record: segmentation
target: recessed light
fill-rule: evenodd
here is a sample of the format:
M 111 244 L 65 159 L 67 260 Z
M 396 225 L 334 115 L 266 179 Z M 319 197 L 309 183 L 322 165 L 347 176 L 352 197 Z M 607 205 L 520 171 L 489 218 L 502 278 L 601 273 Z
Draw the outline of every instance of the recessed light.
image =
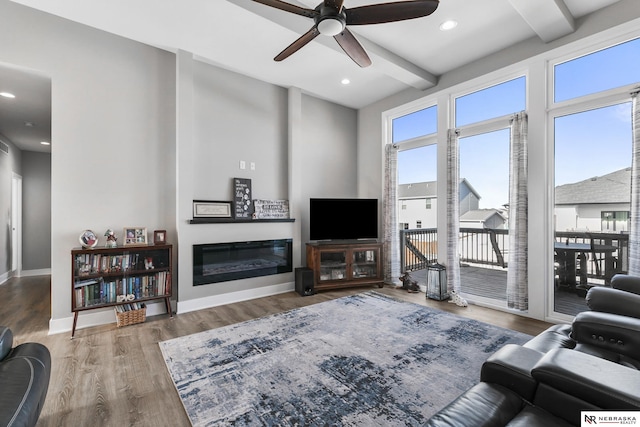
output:
M 448 20 L 440 24 L 442 25 L 440 25 L 439 29 L 443 31 L 447 31 L 457 27 L 458 23 L 457 21 L 453 20 Z
M 41 141 L 40 144 L 42 145 L 46 145 L 46 146 L 50 145 L 50 142 L 45 141 Z
M 343 85 L 347 85 L 350 84 L 350 80 L 347 78 L 345 78 L 341 80 L 341 82 Z
M 7 92 L 0 92 L 0 96 L 2 96 L 8 98 L 15 98 L 15 95 L 11 93 Z
M 27 127 L 35 127 L 35 124 L 34 123 L 29 121 L 25 121 L 24 124 Z

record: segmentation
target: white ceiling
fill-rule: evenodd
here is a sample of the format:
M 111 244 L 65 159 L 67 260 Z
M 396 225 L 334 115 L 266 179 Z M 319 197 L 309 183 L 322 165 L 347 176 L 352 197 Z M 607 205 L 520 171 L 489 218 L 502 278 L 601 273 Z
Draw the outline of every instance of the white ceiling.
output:
M 374 61 L 372 66 L 362 69 L 350 60 L 331 37 L 320 36 L 284 61 L 276 63 L 272 58 L 311 27 L 313 20 L 246 0 L 11 0 L 24 5 L 115 34 L 173 52 L 179 49 L 194 53 L 194 58 L 283 87 L 299 87 L 306 93 L 353 108 L 360 108 L 408 88 L 426 89 L 435 85 L 439 75 L 532 37 L 548 42 L 574 31 L 577 19 L 618 1 L 614 0 L 442 0 L 437 10 L 429 17 L 395 23 L 349 27 Z M 5 109 L 8 103 L 0 100 L 0 131 L 22 148 L 29 150 L 41 150 L 38 139 L 17 136 L 24 132 L 24 121 L 47 122 L 44 118 L 34 116 L 5 121 Z M 379 0 L 344 0 L 347 8 L 383 2 Z M 448 19 L 455 19 L 459 25 L 447 33 L 439 30 L 439 24 Z M 320 0 L 289 0 L 299 6 L 314 8 Z M 343 78 L 350 78 L 351 84 L 347 86 L 340 84 Z M 0 71 L 0 80 L 6 77 L 5 71 Z M 50 98 L 50 87 L 45 95 Z

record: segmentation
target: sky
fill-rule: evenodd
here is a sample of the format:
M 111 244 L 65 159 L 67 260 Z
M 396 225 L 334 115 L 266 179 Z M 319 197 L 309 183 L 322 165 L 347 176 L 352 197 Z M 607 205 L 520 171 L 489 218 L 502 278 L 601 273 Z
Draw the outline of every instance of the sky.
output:
M 555 157 L 555 185 L 561 185 L 607 174 L 631 165 L 631 102 L 620 104 L 556 118 L 554 123 Z M 556 65 L 554 99 L 559 102 L 610 89 L 640 82 L 640 38 L 614 47 Z M 460 139 L 460 177 L 467 179 L 480 195 L 480 208 L 499 208 L 508 201 L 509 149 L 509 129 Z M 456 127 L 525 110 L 526 79 L 522 77 L 466 96 L 456 99 Z M 401 151 L 398 156 L 398 184 L 436 180 L 436 145 Z M 393 142 L 436 133 L 437 110 L 435 106 L 395 119 L 393 123 Z

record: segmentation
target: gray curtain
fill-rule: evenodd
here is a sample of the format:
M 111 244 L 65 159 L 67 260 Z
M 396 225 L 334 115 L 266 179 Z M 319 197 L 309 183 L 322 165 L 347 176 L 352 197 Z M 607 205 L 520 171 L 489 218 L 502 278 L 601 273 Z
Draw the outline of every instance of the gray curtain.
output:
M 384 259 L 384 281 L 391 284 L 399 284 L 400 268 L 399 226 L 397 209 L 398 205 L 397 196 L 397 157 L 398 149 L 396 145 L 391 144 L 387 144 L 385 148 L 385 177 L 383 207 L 383 212 L 384 221 L 383 228 L 384 250 L 385 254 Z
M 446 260 L 447 274 L 447 287 L 449 291 L 454 291 L 459 294 L 461 290 L 459 252 L 459 189 L 460 184 L 459 159 L 459 148 L 458 131 L 454 129 L 449 129 L 447 139 L 447 193 L 446 197 L 447 209 L 447 256 Z
M 632 93 L 632 130 L 633 134 L 632 149 L 631 197 L 630 215 L 631 217 L 629 235 L 629 263 L 628 274 L 633 275 L 640 276 L 640 107 L 638 97 L 640 90 Z
M 511 123 L 510 157 L 509 196 L 509 244 L 507 286 L 507 303 L 509 308 L 525 311 L 528 309 L 528 186 L 528 170 L 527 166 L 528 150 L 528 120 L 526 112 L 521 112 L 513 116 Z

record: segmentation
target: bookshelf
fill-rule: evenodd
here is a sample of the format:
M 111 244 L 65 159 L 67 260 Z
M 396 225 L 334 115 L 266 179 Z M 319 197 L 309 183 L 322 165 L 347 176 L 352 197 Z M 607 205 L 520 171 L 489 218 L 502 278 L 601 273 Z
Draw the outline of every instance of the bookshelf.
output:
M 172 290 L 172 245 L 166 245 L 151 245 L 128 247 L 83 249 L 79 248 L 71 250 L 72 274 L 71 304 L 74 315 L 72 331 L 72 338 L 74 337 L 79 312 L 108 307 L 124 308 L 137 307 L 146 301 L 164 299 L 168 315 L 172 316 L 170 301 Z

